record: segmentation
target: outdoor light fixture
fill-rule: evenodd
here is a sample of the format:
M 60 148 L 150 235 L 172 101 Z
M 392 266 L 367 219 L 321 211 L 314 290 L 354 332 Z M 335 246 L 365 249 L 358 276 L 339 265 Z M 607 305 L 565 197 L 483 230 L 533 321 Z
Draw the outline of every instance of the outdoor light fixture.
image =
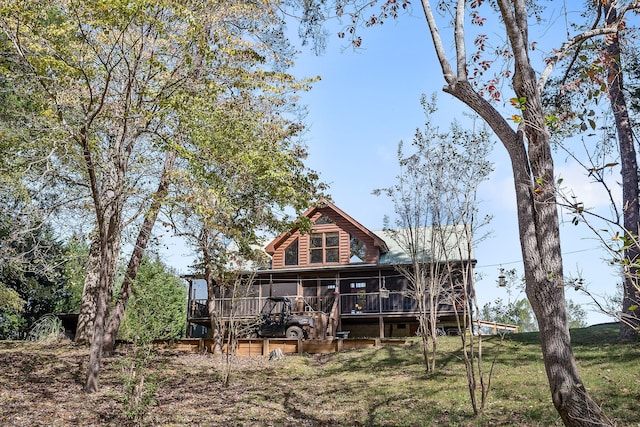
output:
M 504 274 L 504 270 L 502 267 L 500 270 L 500 274 L 498 277 L 498 285 L 501 287 L 506 287 L 507 285 L 506 277 Z
M 380 298 L 387 299 L 389 298 L 389 291 L 390 290 L 386 289 L 386 277 L 383 277 L 382 286 L 379 290 Z

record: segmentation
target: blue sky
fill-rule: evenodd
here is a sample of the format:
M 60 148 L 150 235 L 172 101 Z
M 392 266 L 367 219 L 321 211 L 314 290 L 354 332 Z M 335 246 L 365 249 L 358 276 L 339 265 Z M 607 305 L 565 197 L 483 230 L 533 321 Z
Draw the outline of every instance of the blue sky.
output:
M 453 118 L 464 120 L 463 112 L 470 112 L 463 104 L 441 91 L 444 83 L 432 46 L 424 17 L 418 9 L 413 17 L 404 15 L 397 22 L 389 20 L 382 26 L 361 30 L 363 48 L 355 52 L 334 35 L 337 30 L 329 34 L 326 52 L 318 57 L 303 46 L 293 71 L 298 77 L 322 76 L 311 91 L 302 95 L 302 102 L 308 106 L 308 131 L 306 138 L 310 154 L 306 165 L 320 173 L 322 180 L 330 184 L 330 192 L 336 205 L 371 230 L 382 230 L 384 215 L 393 215 L 393 206 L 388 200 L 371 194 L 374 189 L 392 185 L 398 172 L 396 154 L 399 140 L 409 144 L 416 129 L 423 127 L 425 118 L 419 101 L 421 94 L 438 93 L 438 112 L 436 116 L 442 129 L 446 129 Z M 495 284 L 500 267 L 517 269 L 522 275 L 522 267 L 510 162 L 503 147 L 497 142 L 491 158 L 496 172 L 480 188 L 481 210 L 495 217 L 487 229 L 493 235 L 475 247 L 477 270 L 481 278 L 476 284 L 480 306 L 501 296 L 505 301 L 510 296 Z M 573 276 L 580 274 L 589 290 L 598 295 L 613 293 L 617 279 L 614 269 L 607 264 L 604 253 L 586 227 L 570 225 L 571 216 L 565 215 L 562 230 L 563 256 L 566 274 Z M 582 171 L 558 155 L 556 159 L 556 173 L 585 200 L 588 207 L 602 207 L 603 195 L 596 186 L 589 184 Z M 587 297 L 568 287 L 566 296 L 588 308 L 588 324 L 607 322 L 610 318 L 592 311 Z M 185 249 L 170 246 L 169 264 L 185 272 Z M 562 39 L 548 36 L 559 29 L 556 19 L 552 33 L 549 26 L 538 28 L 545 40 L 554 42 Z M 510 92 L 505 88 L 505 97 L 510 98 Z
M 416 129 L 423 127 L 425 119 L 419 100 L 422 93 L 429 95 L 436 92 L 438 97 L 437 119 L 444 130 L 453 118 L 464 120 L 463 112 L 470 112 L 465 106 L 442 91 L 444 84 L 423 15 L 415 13 L 377 27 L 362 29 L 363 48 L 355 52 L 330 33 L 325 53 L 318 57 L 303 47 L 294 70 L 299 77 L 320 75 L 322 79 L 302 99 L 309 109 L 307 141 L 310 153 L 307 165 L 321 173 L 322 179 L 331 184 L 330 192 L 335 204 L 371 230 L 381 230 L 384 215 L 393 215 L 393 206 L 388 200 L 371 195 L 373 189 L 392 185 L 398 172 L 396 157 L 397 143 L 402 140 L 409 145 Z M 482 278 L 477 285 L 480 306 L 501 296 L 505 301 L 509 296 L 495 284 L 500 267 L 507 269 L 515 268 L 522 274 L 522 267 L 510 162 L 503 147 L 497 142 L 492 157 L 495 171 L 480 190 L 481 210 L 495 217 L 487 229 L 493 235 L 476 247 L 477 269 Z M 571 226 L 569 215 L 564 215 L 562 229 L 563 257 L 566 274 L 583 277 L 589 290 L 598 295 L 610 293 L 618 280 L 614 269 L 604 260 L 606 256 L 585 226 Z M 586 206 L 599 207 L 604 196 L 595 185 L 589 184 L 582 171 L 558 155 L 556 159 L 556 173 L 586 201 Z M 587 305 L 589 324 L 611 321 L 609 317 L 596 313 Z M 568 287 L 567 295 L 572 301 L 588 304 L 590 299 Z

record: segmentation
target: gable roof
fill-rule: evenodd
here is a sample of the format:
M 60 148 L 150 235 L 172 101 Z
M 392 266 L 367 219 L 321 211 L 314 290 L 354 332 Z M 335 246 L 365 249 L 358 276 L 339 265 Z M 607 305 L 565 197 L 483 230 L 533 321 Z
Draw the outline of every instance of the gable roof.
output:
M 375 246 L 379 248 L 381 254 L 388 253 L 389 249 L 385 241 L 377 235 L 369 230 L 357 221 L 334 205 L 334 204 L 325 199 L 321 199 L 316 205 L 310 208 L 302 214 L 303 217 L 312 218 L 319 210 L 327 208 L 350 223 L 354 227 L 372 239 Z M 281 234 L 265 247 L 265 251 L 270 255 L 273 255 L 278 247 L 290 236 L 298 229 L 295 227 L 290 230 Z

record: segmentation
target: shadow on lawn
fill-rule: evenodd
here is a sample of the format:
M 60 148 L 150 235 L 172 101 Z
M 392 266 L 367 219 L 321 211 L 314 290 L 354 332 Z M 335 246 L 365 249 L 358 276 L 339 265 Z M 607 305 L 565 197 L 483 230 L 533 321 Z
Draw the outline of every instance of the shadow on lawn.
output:
M 416 376 L 425 376 L 425 368 L 422 353 L 419 345 L 401 347 L 389 346 L 350 353 L 338 353 L 330 355 L 332 362 L 327 368 L 327 372 L 337 374 L 362 370 L 371 371 L 383 372 L 390 369 L 401 369 L 405 374 L 412 373 Z M 439 367 L 447 368 L 453 363 L 460 363 L 454 352 L 446 351 L 438 351 L 436 354 L 436 362 Z

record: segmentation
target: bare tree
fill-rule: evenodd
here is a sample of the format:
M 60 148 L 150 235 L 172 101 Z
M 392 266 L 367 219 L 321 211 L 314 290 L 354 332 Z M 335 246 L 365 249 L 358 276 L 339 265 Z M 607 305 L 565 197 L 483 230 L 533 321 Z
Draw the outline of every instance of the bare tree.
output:
M 515 185 L 521 247 L 524 263 L 527 295 L 538 320 L 543 356 L 554 405 L 566 425 L 605 425 L 611 423 L 588 394 L 579 375 L 570 342 L 564 295 L 564 276 L 560 246 L 558 216 L 555 198 L 555 178 L 547 120 L 541 99 L 541 91 L 549 71 L 547 69 L 539 79 L 529 59 L 528 18 L 527 3 L 523 0 L 498 0 L 497 5 L 513 59 L 512 86 L 517 99 L 523 101 L 522 120 L 515 131 L 489 101 L 469 82 L 465 36 L 466 1 L 457 1 L 454 19 L 455 41 L 455 70 L 449 61 L 430 2 L 423 0 L 422 4 L 446 84 L 444 90 L 471 108 L 485 120 L 499 138 L 510 156 Z M 602 28 L 601 35 L 608 31 Z M 555 61 L 549 61 L 550 67 Z
M 577 130 L 595 135 L 595 131 L 602 135 L 602 140 L 592 148 L 589 144 L 583 144 L 587 159 L 582 161 L 578 153 L 559 141 L 558 143 L 576 162 L 584 167 L 585 173 L 608 192 L 611 212 L 608 217 L 596 213 L 587 219 L 584 214 L 592 214 L 581 202 L 581 194 L 560 194 L 563 206 L 575 215 L 574 224 L 578 225 L 578 218 L 586 222 L 598 239 L 603 240 L 604 246 L 621 268 L 623 281 L 623 296 L 620 308 L 607 313 L 620 321 L 621 338 L 629 338 L 640 330 L 640 312 L 633 309 L 640 303 L 640 287 L 638 283 L 638 266 L 639 248 L 636 243 L 640 216 L 638 167 L 632 123 L 627 97 L 629 81 L 624 80 L 628 74 L 623 63 L 632 57 L 633 48 L 629 41 L 633 39 L 627 35 L 633 31 L 618 15 L 618 8 L 627 9 L 621 2 L 594 0 L 588 5 L 595 15 L 591 31 L 603 25 L 613 31 L 602 39 L 584 40 L 576 44 L 571 55 L 565 58 L 566 67 L 561 78 L 548 85 L 546 96 L 549 106 L 556 109 L 556 116 L 561 118 L 560 129 L 573 134 Z M 619 167 L 621 176 L 622 202 L 618 203 L 604 177 Z M 611 116 L 614 123 L 611 130 L 606 123 L 599 127 L 597 113 L 599 100 L 606 97 L 611 108 L 605 119 Z M 614 233 L 606 233 L 606 239 L 600 239 L 603 229 L 615 228 Z M 623 242 L 621 250 L 612 250 L 616 241 Z M 618 232 L 621 238 L 606 241 Z M 617 138 L 617 152 L 612 146 Z M 599 226 L 594 222 L 605 222 L 605 226 Z M 619 161 L 610 158 L 617 153 Z
M 424 95 L 421 100 L 426 116 L 425 129 L 417 131 L 412 144 L 412 152 L 407 154 L 401 141 L 398 148 L 398 160 L 401 171 L 394 186 L 373 191 L 376 195 L 384 194 L 394 201 L 396 219 L 391 225 L 386 218 L 385 229 L 411 258 L 411 265 L 396 265 L 397 270 L 409 280 L 410 295 L 416 302 L 418 309 L 419 334 L 421 338 L 424 361 L 427 372 L 435 371 L 437 346 L 439 331 L 439 313 L 441 305 L 456 307 L 459 302 L 456 297 L 461 294 L 464 298 L 463 306 L 467 307 L 472 294 L 466 291 L 473 287 L 468 272 L 472 254 L 473 235 L 462 233 L 458 228 L 473 227 L 477 214 L 476 193 L 479 185 L 488 178 L 491 168 L 487 158 L 491 145 L 487 131 L 477 133 L 464 130 L 455 121 L 448 132 L 440 132 L 435 124 L 436 100 L 434 95 L 429 102 Z M 466 328 L 471 328 L 470 313 L 465 308 L 467 316 L 461 319 Z
M 222 383 L 225 387 L 229 385 L 234 361 L 237 356 L 238 341 L 240 329 L 243 326 L 242 317 L 246 313 L 241 313 L 241 300 L 251 295 L 253 290 L 253 284 L 255 276 L 255 271 L 243 271 L 237 270 L 227 272 L 224 277 L 219 280 L 217 285 L 221 288 L 225 290 L 230 297 L 230 311 L 228 317 L 225 321 L 226 343 L 226 350 L 223 355 Z
M 638 6 L 636 1 L 620 7 L 615 22 L 586 31 L 570 39 L 547 59 L 543 71 L 537 75 L 530 57 L 529 18 L 540 9 L 528 9 L 539 5 L 524 0 L 468 1 L 436 1 L 422 0 L 421 3 L 445 83 L 443 90 L 476 112 L 496 134 L 509 155 L 514 180 L 520 240 L 525 272 L 526 292 L 539 324 L 542 352 L 553 402 L 565 425 L 606 425 L 611 423 L 587 392 L 578 372 L 570 341 L 564 294 L 564 272 L 561 253 L 553 158 L 550 143 L 549 120 L 543 107 L 541 93 L 555 65 L 573 47 L 585 39 L 614 33 L 628 11 Z M 380 1 L 380 12 L 370 15 L 364 10 L 378 2 L 333 2 L 335 15 L 351 17 L 351 21 L 340 36 L 349 38 L 353 46 L 359 47 L 362 42 L 355 29 L 359 23 L 374 25 L 398 16 L 399 12 L 410 7 L 410 1 Z M 495 59 L 485 59 L 488 35 L 466 32 L 468 24 L 480 26 L 487 24 L 483 11 L 496 20 L 491 22 L 493 31 L 502 28 L 506 45 Z M 494 103 L 502 99 L 501 84 L 510 77 L 514 105 L 521 110 L 522 116 L 513 115 L 518 125 L 516 130 Z M 318 27 L 327 16 L 321 2 L 306 2 L 301 29 Z M 448 27 L 452 28 L 453 57 L 449 57 L 448 44 L 443 41 L 436 14 L 442 13 Z M 483 81 L 483 74 L 494 62 L 500 63 L 501 71 L 493 78 Z M 474 42 L 476 52 L 467 51 L 470 39 Z M 319 33 L 306 31 L 304 35 L 314 36 Z
M 623 73 L 621 59 L 620 33 L 617 31 L 606 39 L 605 55 L 608 72 L 607 79 L 607 89 L 615 121 L 617 133 L 621 163 L 624 227 L 626 242 L 624 253 L 625 263 L 623 264 L 624 272 L 622 315 L 625 319 L 620 324 L 621 337 L 628 339 L 640 331 L 640 311 L 636 310 L 640 304 L 640 286 L 638 277 L 640 256 L 640 248 L 636 241 L 640 231 L 640 210 L 638 168 L 637 157 L 626 100 L 624 94 Z M 603 8 L 606 25 L 618 29 L 619 23 L 617 10 L 618 6 L 617 2 L 598 0 L 597 3 Z

